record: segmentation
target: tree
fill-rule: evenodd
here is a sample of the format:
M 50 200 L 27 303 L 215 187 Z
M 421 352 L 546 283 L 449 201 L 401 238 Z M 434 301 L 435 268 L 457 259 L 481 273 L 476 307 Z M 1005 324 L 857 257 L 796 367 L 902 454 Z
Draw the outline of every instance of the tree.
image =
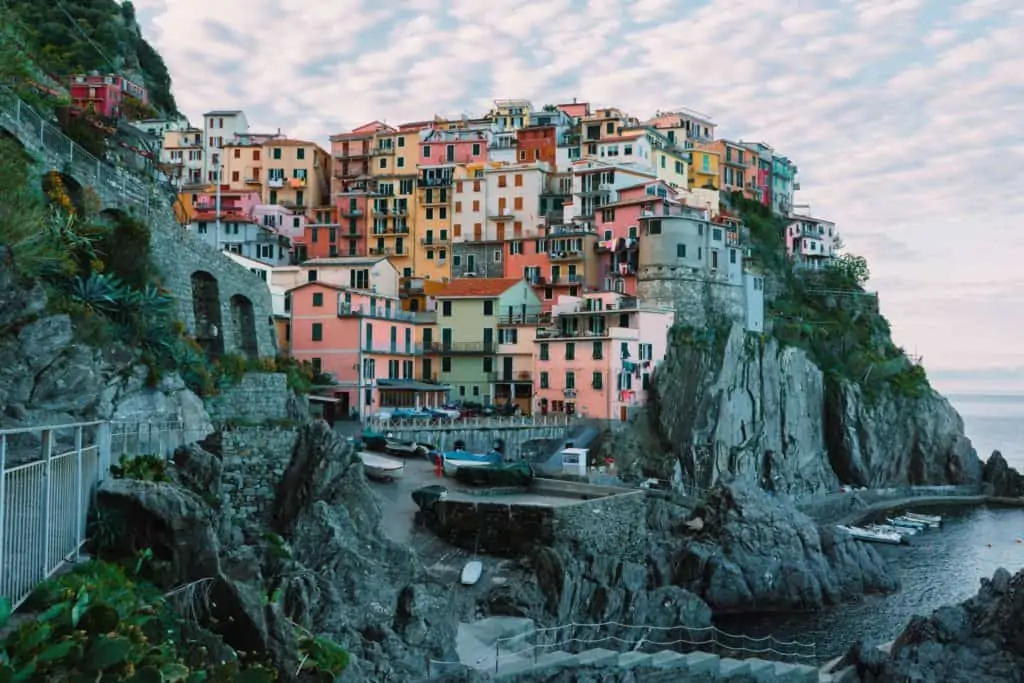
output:
M 870 277 L 870 273 L 866 258 L 850 254 L 844 254 L 830 262 L 830 270 L 832 275 L 854 287 L 861 288 L 867 282 Z

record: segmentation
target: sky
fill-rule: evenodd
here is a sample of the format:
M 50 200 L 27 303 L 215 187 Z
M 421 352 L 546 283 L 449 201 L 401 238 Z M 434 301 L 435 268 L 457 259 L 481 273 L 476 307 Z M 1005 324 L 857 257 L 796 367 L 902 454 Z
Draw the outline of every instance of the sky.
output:
M 801 188 L 795 199 L 813 214 L 836 222 L 848 252 L 865 256 L 897 343 L 922 359 L 934 382 L 942 389 L 1024 390 L 1024 235 L 1015 232 L 1024 210 L 1024 4 L 1016 0 L 445 0 L 134 0 L 143 32 L 168 62 L 179 107 L 197 124 L 206 109 L 243 109 L 254 129 L 327 142 L 327 137 L 376 119 L 394 124 L 442 115 L 485 114 L 494 98 L 527 98 L 537 105 L 577 100 L 622 108 L 644 120 L 658 110 L 684 106 L 712 115 L 721 137 L 766 142 L 798 163 Z

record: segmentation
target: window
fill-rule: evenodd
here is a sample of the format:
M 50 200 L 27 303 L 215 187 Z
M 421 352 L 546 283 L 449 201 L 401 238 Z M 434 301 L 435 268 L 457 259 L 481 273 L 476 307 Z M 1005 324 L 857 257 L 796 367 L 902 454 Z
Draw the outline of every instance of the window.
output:
M 276 147 L 272 149 L 273 159 L 278 160 L 282 158 L 282 150 L 280 147 Z
M 422 154 L 424 158 L 429 158 L 431 155 L 431 147 L 428 145 L 424 145 L 422 148 Z
M 472 203 L 473 211 L 475 212 L 479 212 L 480 210 L 480 201 L 478 200 L 473 200 L 473 205 Z
M 661 219 L 655 219 L 648 221 L 648 234 L 654 235 L 661 234 Z
M 473 143 L 472 148 L 472 155 L 475 156 L 479 156 L 481 153 L 481 147 L 480 143 Z
M 238 171 L 233 171 L 232 174 L 232 182 L 239 182 L 240 178 L 240 172 Z
M 405 138 L 401 136 L 397 138 L 397 147 L 401 148 L 405 146 Z
M 603 376 L 601 372 L 593 372 L 592 379 L 592 388 L 599 390 L 603 389 Z
M 575 360 L 575 343 L 571 342 L 567 342 L 565 349 L 565 360 Z
M 315 307 L 322 307 L 324 301 L 323 292 L 314 292 L 312 296 L 312 305 Z
M 565 389 L 571 390 L 576 388 L 575 381 L 575 371 L 567 371 L 565 374 Z
M 631 144 L 625 144 L 623 148 L 623 155 L 626 156 L 631 156 L 633 153 L 633 148 Z
M 546 341 L 540 344 L 539 353 L 539 358 L 541 361 L 545 361 L 549 360 L 549 345 Z
M 513 206 L 514 210 L 523 210 L 523 197 L 517 195 L 514 199 Z
M 454 207 L 454 212 L 457 213 L 461 213 L 462 211 L 462 202 L 460 201 L 456 201 Z
M 473 183 L 473 193 L 477 193 L 481 191 L 481 185 L 480 181 L 476 180 Z
M 447 317 L 452 317 L 452 301 L 443 301 L 442 304 L 442 316 Z
M 317 280 L 318 273 L 316 269 L 312 269 L 307 272 L 307 282 L 313 282 Z
M 434 211 L 433 207 L 427 207 L 425 211 L 425 216 L 426 220 L 433 220 L 434 216 Z
M 452 361 L 451 357 L 444 356 L 446 357 L 442 357 L 442 371 L 447 373 L 451 372 L 452 365 Z
M 730 264 L 735 264 L 737 261 L 737 250 L 735 249 L 730 249 L 729 252 Z
M 677 244 L 677 258 L 686 258 L 686 244 Z
M 438 220 L 447 220 L 447 207 L 441 206 L 438 210 Z
M 238 159 L 239 159 L 241 154 L 241 150 L 239 148 L 235 148 L 233 151 L 233 158 Z
M 714 241 L 718 241 L 718 242 L 722 241 L 722 230 L 719 228 L 714 228 L 712 237 Z
M 379 169 L 386 169 L 387 167 L 387 161 L 388 161 L 386 157 L 381 157 L 379 160 L 378 165 Z
M 614 222 L 615 218 L 615 209 L 602 209 L 602 222 Z M 607 238 L 610 239 L 610 236 Z
M 482 360 L 482 370 L 485 374 L 493 372 L 493 357 L 484 357 Z
M 296 159 L 301 160 L 305 159 L 305 148 L 299 147 L 301 148 L 297 148 L 296 153 Z
M 396 161 L 396 164 L 397 168 L 404 168 L 405 166 L 405 158 L 403 157 L 398 157 Z
M 322 323 L 312 323 L 312 341 L 322 341 Z
M 549 373 L 546 371 L 542 371 L 539 376 L 540 388 L 545 389 L 549 388 Z
M 515 187 L 522 187 L 523 185 L 523 175 L 521 174 L 515 174 L 514 179 L 514 183 Z
M 494 302 L 491 300 L 485 300 L 483 303 L 483 316 L 493 316 L 494 312 Z
M 524 252 L 523 247 L 523 243 L 519 241 L 513 241 L 509 243 L 509 251 L 510 255 L 522 255 Z
M 502 188 L 507 187 L 507 176 L 503 175 L 499 175 L 498 178 L 498 187 Z
M 592 360 L 601 360 L 603 357 L 603 342 L 599 341 L 594 341 L 592 348 Z

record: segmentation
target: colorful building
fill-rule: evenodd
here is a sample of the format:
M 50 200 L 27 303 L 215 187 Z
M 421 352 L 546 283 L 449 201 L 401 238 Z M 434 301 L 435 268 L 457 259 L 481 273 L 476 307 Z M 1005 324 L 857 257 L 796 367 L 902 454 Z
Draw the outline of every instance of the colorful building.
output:
M 432 342 L 432 348 L 440 357 L 440 382 L 451 385 L 453 398 L 476 403 L 492 404 L 496 397 L 495 384 L 499 360 L 499 323 L 501 316 L 538 315 L 541 309 L 540 301 L 525 280 L 510 278 L 465 278 L 451 281 L 435 294 L 438 332 L 441 338 Z M 501 360 L 503 370 L 507 361 Z
M 712 149 L 695 147 L 688 152 L 688 187 L 692 189 L 706 189 L 719 190 L 721 186 L 722 170 L 720 166 L 720 154 Z
M 180 188 L 204 184 L 202 131 L 188 126 L 178 129 L 171 128 L 163 131 L 158 167 L 167 175 L 169 182 Z
M 440 406 L 447 399 L 447 388 L 436 383 L 433 374 L 423 376 L 425 352 L 420 327 L 434 323 L 434 314 L 426 312 L 414 313 L 402 310 L 398 297 L 381 295 L 367 290 L 341 286 L 319 281 L 311 281 L 289 290 L 291 313 L 291 352 L 294 357 L 311 363 L 318 371 L 330 374 L 334 380 L 331 393 L 338 402 L 337 414 L 364 419 L 387 408 Z
M 104 75 L 76 75 L 71 77 L 69 87 L 72 106 L 108 119 L 119 119 L 128 117 L 130 113 L 148 107 L 148 91 L 143 85 L 137 84 L 119 75 L 108 74 Z
M 551 324 L 538 330 L 535 342 L 535 371 L 537 378 L 534 408 L 542 414 L 559 413 L 580 415 L 596 419 L 624 422 L 634 416 L 637 410 L 647 403 L 652 373 L 665 356 L 668 331 L 674 322 L 675 312 L 643 306 L 634 298 L 615 293 L 601 293 L 580 297 L 561 297 L 551 311 Z
M 417 181 L 415 213 L 415 233 L 408 236 L 408 243 L 400 253 L 397 247 L 402 246 L 400 237 L 396 242 L 396 254 L 408 254 L 408 262 L 404 265 L 410 276 L 434 280 L 443 280 L 450 277 L 451 272 L 452 202 L 455 164 L 437 165 L 422 165 Z
M 557 130 L 555 126 L 531 126 L 525 128 L 521 128 L 516 131 L 518 161 L 522 163 L 543 162 L 553 169 L 557 167 L 558 147 Z
M 793 261 L 794 267 L 815 270 L 824 269 L 836 256 L 840 245 L 839 235 L 834 222 L 799 214 L 790 214 L 786 232 L 786 246 L 788 254 Z
M 235 142 L 238 136 L 246 134 L 249 126 L 246 116 L 241 110 L 213 110 L 203 114 L 204 127 L 203 144 L 203 175 L 206 182 L 213 183 L 219 180 L 223 183 L 229 176 L 220 176 L 220 170 L 223 163 L 222 150 L 225 145 Z
M 794 202 L 794 193 L 800 189 L 797 179 L 798 167 L 789 158 L 775 154 L 772 160 L 771 205 L 773 212 L 778 215 L 787 215 L 793 210 Z

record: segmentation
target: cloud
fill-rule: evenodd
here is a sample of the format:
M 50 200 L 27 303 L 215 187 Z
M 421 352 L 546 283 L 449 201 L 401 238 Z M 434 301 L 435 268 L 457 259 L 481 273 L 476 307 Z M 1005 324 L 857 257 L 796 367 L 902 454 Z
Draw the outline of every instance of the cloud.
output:
M 1024 366 L 1024 301 L 1014 293 L 1024 248 L 1016 226 L 1024 210 L 1021 188 L 1024 128 L 1024 9 L 1018 0 L 979 0 L 937 3 L 920 0 L 709 0 L 684 4 L 655 0 L 408 0 L 134 0 L 145 31 L 168 62 L 180 106 L 194 118 L 207 108 L 244 108 L 255 127 L 325 141 L 329 135 L 378 118 L 394 123 L 445 113 L 481 113 L 493 98 L 526 97 L 538 104 L 572 99 L 622 107 L 640 117 L 681 104 L 713 115 L 725 137 L 767 141 L 799 164 L 802 189 L 796 199 L 837 223 L 849 251 L 870 256 L 872 274 L 900 343 L 927 356 L 930 367 Z

